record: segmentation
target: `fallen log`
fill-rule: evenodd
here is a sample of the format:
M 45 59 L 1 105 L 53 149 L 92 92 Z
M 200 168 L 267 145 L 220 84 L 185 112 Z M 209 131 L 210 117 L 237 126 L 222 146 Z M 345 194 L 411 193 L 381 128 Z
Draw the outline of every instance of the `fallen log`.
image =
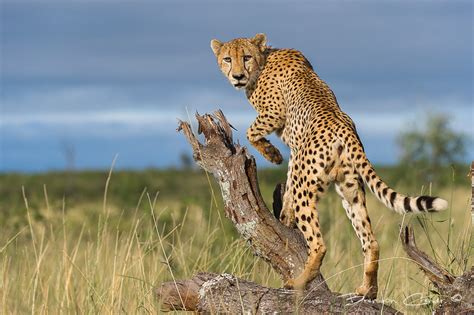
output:
M 396 310 L 381 303 L 366 300 L 349 295 L 344 296 L 325 290 L 308 290 L 301 292 L 290 290 L 265 287 L 252 282 L 241 279 L 229 274 L 197 273 L 192 279 L 163 283 L 157 293 L 161 299 L 162 310 L 184 310 L 215 313 L 246 313 L 259 314 L 263 313 L 304 314 L 327 313 L 390 314 L 397 314 Z

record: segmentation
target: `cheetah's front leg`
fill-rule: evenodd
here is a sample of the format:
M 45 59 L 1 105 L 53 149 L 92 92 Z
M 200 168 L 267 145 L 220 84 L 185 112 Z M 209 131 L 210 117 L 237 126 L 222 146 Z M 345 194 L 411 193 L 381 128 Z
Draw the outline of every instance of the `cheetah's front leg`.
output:
M 274 131 L 283 127 L 285 122 L 281 119 L 273 116 L 269 117 L 265 117 L 262 115 L 258 115 L 258 116 L 252 125 L 248 128 L 247 133 L 247 138 L 252 145 L 269 161 L 275 164 L 281 164 L 283 160 L 282 156 L 278 149 L 266 139 L 264 137 L 270 134 Z

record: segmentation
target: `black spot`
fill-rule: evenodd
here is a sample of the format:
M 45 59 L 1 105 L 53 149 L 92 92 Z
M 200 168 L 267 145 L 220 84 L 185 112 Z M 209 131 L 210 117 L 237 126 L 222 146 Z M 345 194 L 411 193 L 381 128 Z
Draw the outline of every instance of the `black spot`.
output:
M 433 209 L 433 203 L 436 198 L 431 197 L 427 196 L 424 197 L 427 197 L 426 202 L 426 209 L 428 210 Z
M 305 225 L 304 226 L 303 224 L 301 228 L 303 232 L 306 232 L 307 229 Z
M 428 210 L 432 209 L 432 205 L 435 198 L 428 196 L 421 196 L 419 197 L 418 197 L 416 202 L 418 210 Z M 426 202 L 425 203 L 426 208 L 424 208 L 422 202 Z
M 394 202 L 396 198 L 397 194 L 395 191 L 393 191 L 390 196 L 390 203 L 392 207 L 394 206 Z
M 410 204 L 410 199 L 409 197 L 405 197 L 404 200 L 404 207 L 407 212 L 412 212 L 412 210 Z
M 419 210 L 423 210 L 422 200 L 423 201 L 425 200 L 423 196 L 421 196 L 417 198 L 416 203 L 417 207 Z

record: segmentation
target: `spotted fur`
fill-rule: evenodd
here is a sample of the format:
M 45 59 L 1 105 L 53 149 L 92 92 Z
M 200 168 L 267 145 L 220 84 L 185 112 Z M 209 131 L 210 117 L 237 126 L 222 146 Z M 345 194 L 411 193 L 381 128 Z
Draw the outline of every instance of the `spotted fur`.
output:
M 251 144 L 269 161 L 278 164 L 282 161 L 281 154 L 265 137 L 274 131 L 291 150 L 286 186 L 280 218 L 283 223 L 289 226 L 296 225 L 302 232 L 308 244 L 308 258 L 303 272 L 294 279 L 288 279 L 286 287 L 302 288 L 317 275 L 326 250 L 321 234 L 317 209 L 318 201 L 327 190 L 330 183 L 335 183 L 337 193 L 341 196 L 343 206 L 361 243 L 364 256 L 364 275 L 363 284 L 355 291 L 370 298 L 375 298 L 377 294 L 377 276 L 379 252 L 378 244 L 373 234 L 366 206 L 364 184 L 368 186 L 377 198 L 388 207 L 399 213 L 437 211 L 447 208 L 447 201 L 432 196 L 408 197 L 395 191 L 382 181 L 367 158 L 353 122 L 350 117 L 341 110 L 334 94 L 328 86 L 314 71 L 310 63 L 301 52 L 291 49 L 274 49 L 266 46 L 266 35 L 258 34 L 252 38 L 238 38 L 225 43 L 215 40 L 211 40 L 211 47 L 217 59 L 218 64 L 223 73 L 236 88 L 244 89 L 248 99 L 259 115 L 247 130 L 247 137 Z

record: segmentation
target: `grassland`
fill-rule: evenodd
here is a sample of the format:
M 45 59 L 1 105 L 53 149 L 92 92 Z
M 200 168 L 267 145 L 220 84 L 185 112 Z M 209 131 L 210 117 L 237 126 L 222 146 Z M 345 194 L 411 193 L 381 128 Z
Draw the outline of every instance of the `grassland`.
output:
M 4 314 L 17 313 L 159 313 L 159 305 L 154 296 L 153 287 L 163 281 L 188 277 L 198 271 L 228 272 L 270 286 L 279 287 L 282 281 L 266 264 L 254 257 L 223 214 L 220 192 L 211 177 L 198 170 L 147 170 L 138 172 L 124 171 L 112 172 L 61 172 L 31 175 L 25 174 L 0 174 L 0 312 Z M 392 168 L 379 168 L 379 174 L 402 193 L 429 193 L 442 196 L 450 202 L 450 209 L 446 212 L 417 217 L 409 216 L 402 217 L 386 209 L 371 196 L 367 201 L 375 233 L 382 249 L 379 278 L 379 298 L 390 302 L 395 307 L 407 313 L 430 312 L 438 298 L 433 288 L 414 264 L 407 259 L 398 240 L 400 224 L 410 223 L 414 226 L 419 246 L 454 274 L 460 274 L 472 265 L 472 232 L 470 216 L 470 183 L 467 177 L 468 167 L 460 167 L 443 169 L 440 176 L 431 186 L 417 176 L 419 170 Z M 362 276 L 362 252 L 337 196 L 331 191 L 323 200 L 320 207 L 323 234 L 328 248 L 322 271 L 332 289 L 344 293 L 352 292 L 360 283 Z M 260 170 L 259 180 L 264 197 L 269 204 L 275 183 L 285 181 L 285 168 Z

